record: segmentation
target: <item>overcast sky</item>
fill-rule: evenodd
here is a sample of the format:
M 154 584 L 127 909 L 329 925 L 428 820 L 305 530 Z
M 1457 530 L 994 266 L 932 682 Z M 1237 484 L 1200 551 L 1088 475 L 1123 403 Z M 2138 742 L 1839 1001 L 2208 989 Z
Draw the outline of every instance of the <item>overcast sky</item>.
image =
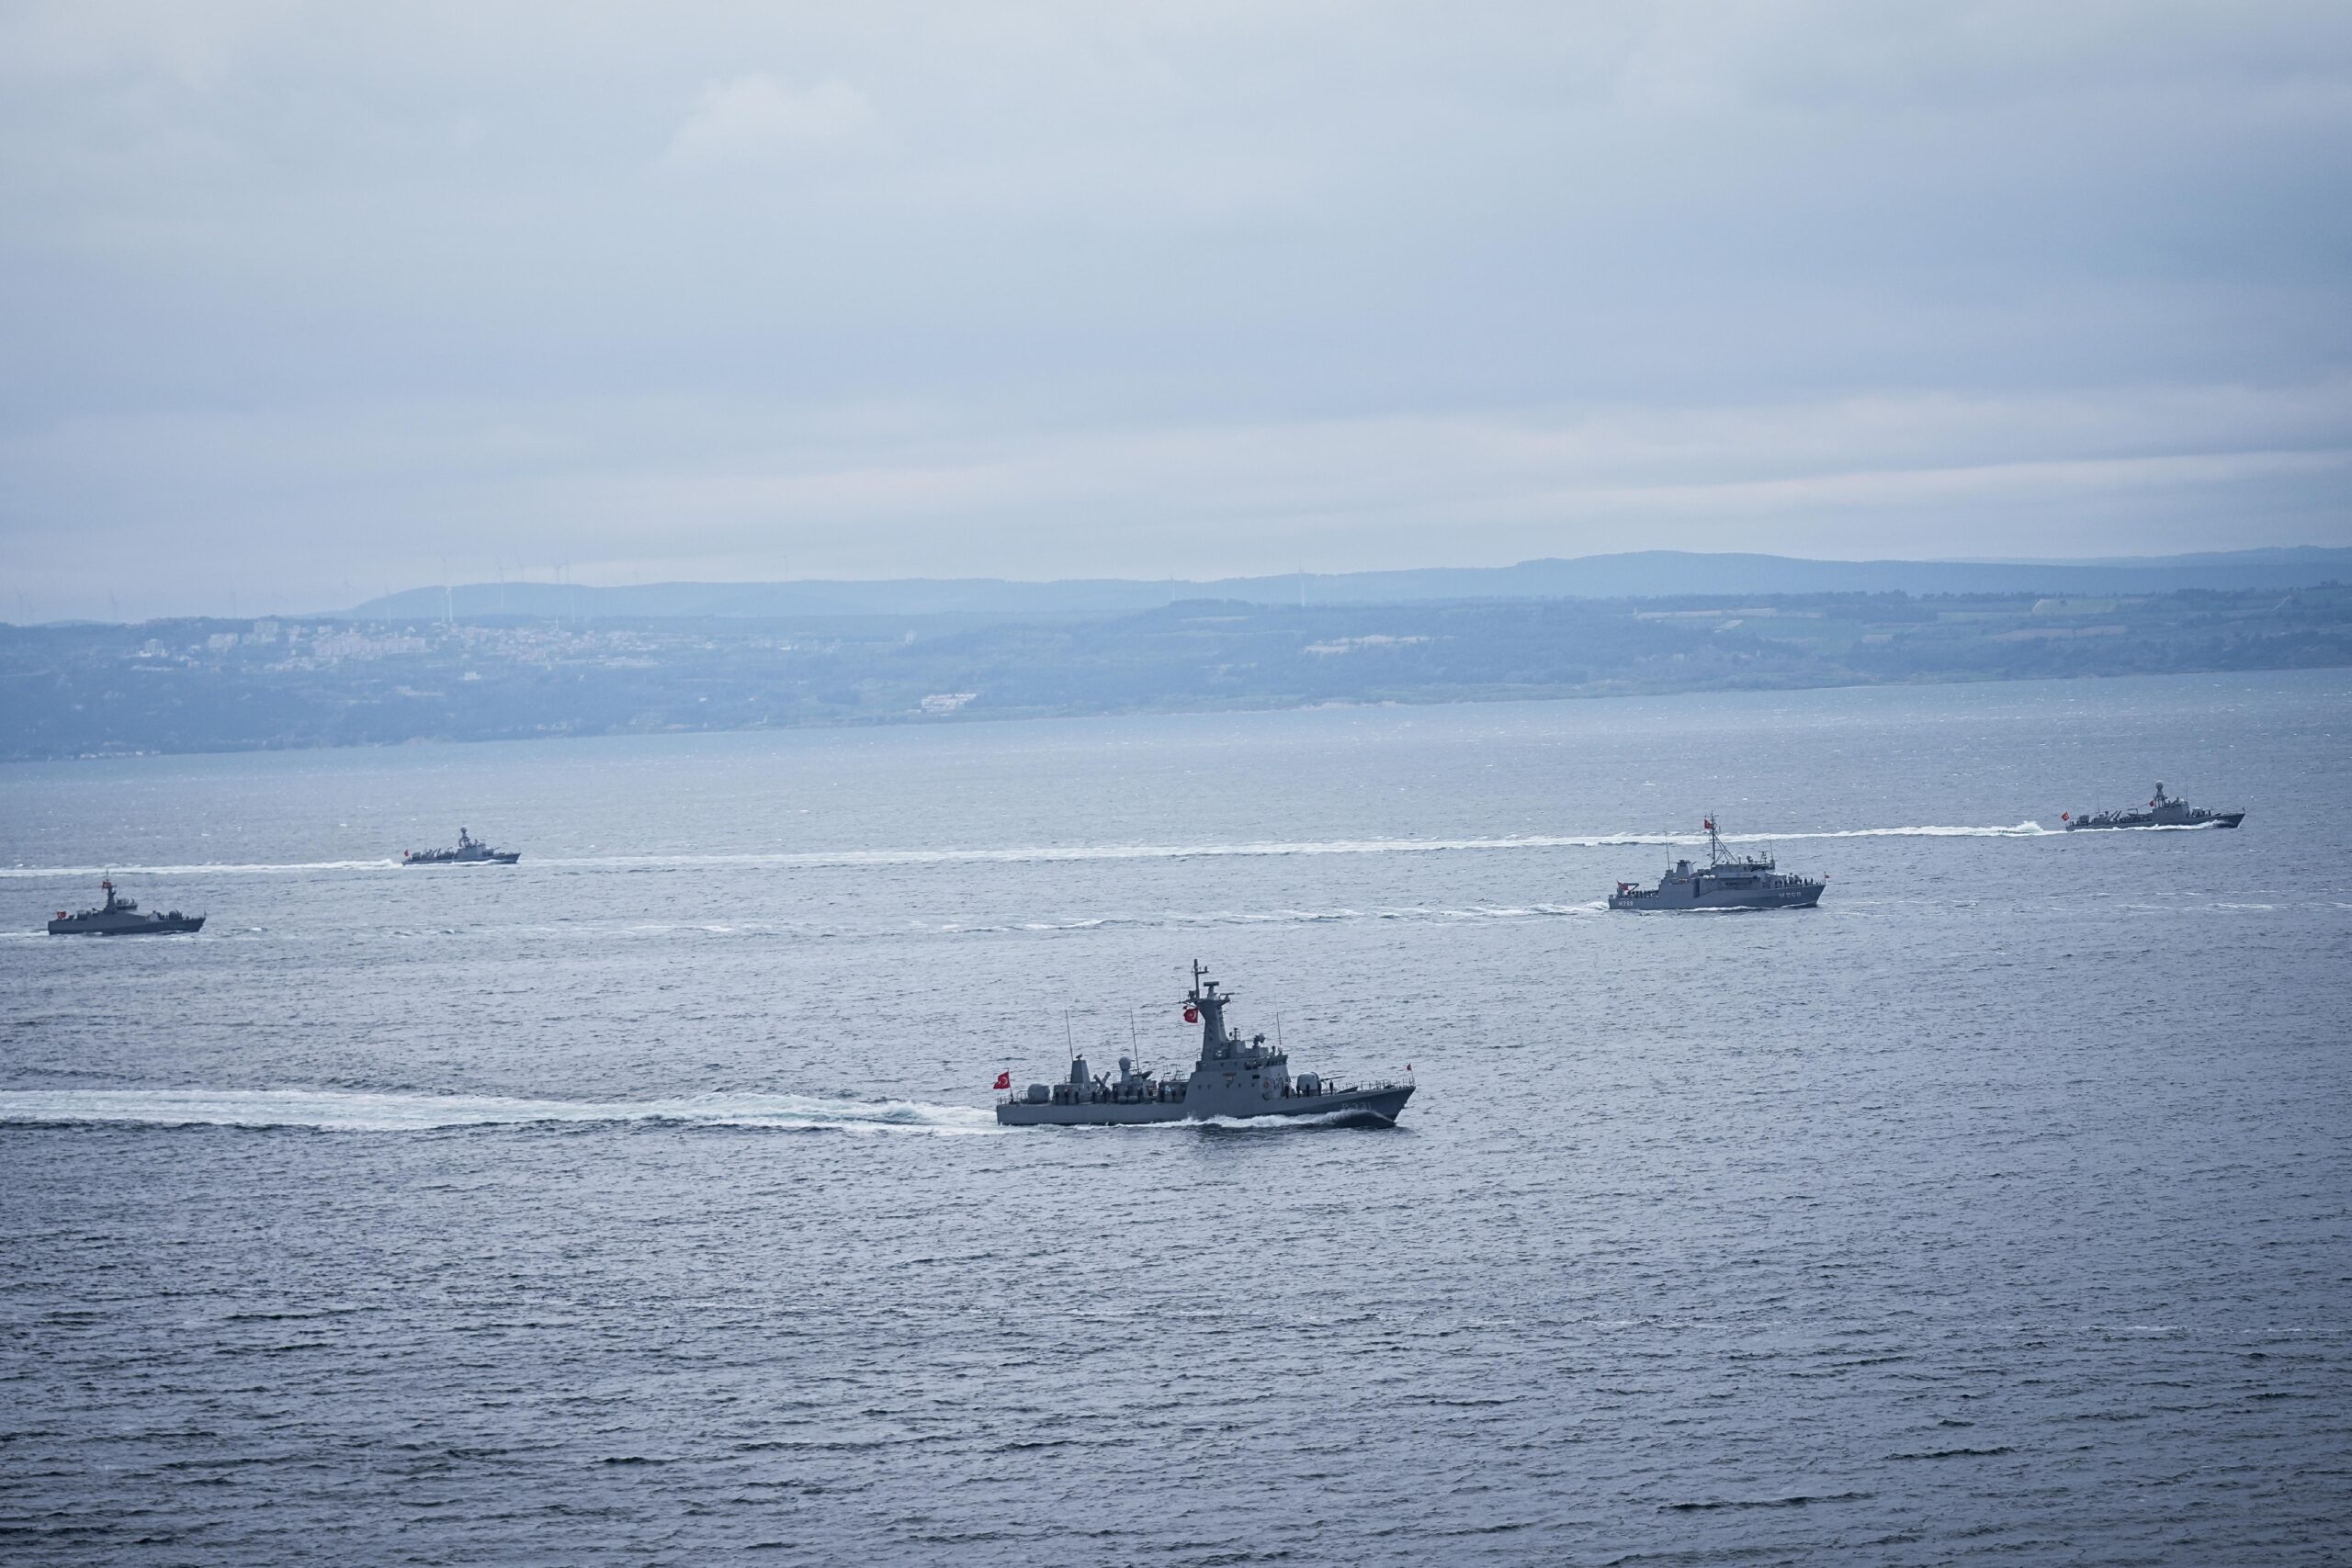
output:
M 1637 547 L 1743 548 L 1838 557 L 2086 556 L 2352 540 L 2352 5 L 2306 4 L 696 4 L 0 1 L 0 617 L 317 610 L 422 582 L 568 575 L 580 581 L 891 575 L 1169 576 L 1483 563 Z

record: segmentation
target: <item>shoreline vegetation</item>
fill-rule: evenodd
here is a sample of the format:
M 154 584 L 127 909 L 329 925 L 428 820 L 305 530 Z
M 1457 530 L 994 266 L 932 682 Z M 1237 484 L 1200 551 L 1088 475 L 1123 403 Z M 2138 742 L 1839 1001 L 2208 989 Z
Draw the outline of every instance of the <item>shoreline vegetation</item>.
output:
M 2352 586 L 2331 582 L 2298 589 L 2190 589 L 2140 594 L 1823 592 L 1601 599 L 1473 599 L 1298 605 L 1203 598 L 1107 616 L 948 612 L 781 616 L 368 615 L 0 627 L 0 761 L 979 719 L 1577 697 L 2352 666 Z

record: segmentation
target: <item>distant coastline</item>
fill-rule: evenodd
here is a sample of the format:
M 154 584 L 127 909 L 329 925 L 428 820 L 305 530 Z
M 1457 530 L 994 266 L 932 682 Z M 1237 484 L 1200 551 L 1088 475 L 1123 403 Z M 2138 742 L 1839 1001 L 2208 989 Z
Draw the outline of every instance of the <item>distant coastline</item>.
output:
M 953 612 L 810 615 L 284 617 L 0 628 L 0 761 L 560 737 L 973 721 L 989 719 L 1863 686 L 2352 666 L 2352 586 L 2325 583 L 2290 589 L 2187 589 L 2143 594 L 1826 592 L 1618 598 L 1461 599 L 1317 605 L 1200 599 L 1101 617 Z
M 2352 582 L 2352 549 L 2304 546 L 2095 560 L 1824 560 L 1758 554 L 1656 550 L 1532 560 L 1495 568 L 1445 568 L 1193 580 L 1083 579 L 1030 581 L 993 579 L 921 579 L 712 583 L 675 582 L 612 586 L 525 581 L 431 586 L 379 597 L 340 614 L 359 621 L 514 616 L 573 619 L 782 618 L 879 615 L 1099 616 L 1133 614 L 1203 598 L 1299 607 L 1491 599 L 1600 599 L 1849 593 L 2085 595 L 2303 588 L 2331 581 Z

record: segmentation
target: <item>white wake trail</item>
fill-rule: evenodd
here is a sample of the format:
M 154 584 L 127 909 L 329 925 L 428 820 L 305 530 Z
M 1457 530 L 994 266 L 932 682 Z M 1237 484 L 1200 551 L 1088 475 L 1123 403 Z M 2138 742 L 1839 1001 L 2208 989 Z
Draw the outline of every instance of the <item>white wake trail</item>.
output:
M 301 1089 L 157 1089 L 0 1090 L 0 1124 L 129 1124 L 305 1129 L 339 1132 L 417 1132 L 463 1128 L 640 1122 L 775 1130 L 951 1134 L 994 1133 L 993 1113 L 988 1110 L 902 1100 L 865 1101 L 794 1095 L 713 1095 L 630 1102 Z
M 401 862 L 390 859 L 348 859 L 297 863 L 209 863 L 136 864 L 119 862 L 65 866 L 26 866 L 0 867 L 0 878 L 17 879 L 141 875 L 194 876 L 300 874 L 325 871 L 374 871 L 401 869 Z
M 843 868 L 969 864 L 1045 864 L 1065 863 L 1430 853 L 1693 844 L 1705 842 L 1704 832 L 1655 831 L 1409 839 L 1354 839 L 1170 844 L 1116 844 L 792 851 L 525 858 L 524 869 L 686 869 L 710 867 Z M 387 859 L 280 863 L 131 864 L 0 868 L 0 878 L 20 879 L 118 875 L 220 875 L 294 874 L 322 871 L 401 871 L 400 862 Z M 2032 820 L 2010 826 L 1917 826 L 1723 834 L 1725 842 L 1888 837 L 2036 837 L 2052 832 Z M 415 874 L 511 874 L 506 868 L 444 867 Z
M 1982 837 L 1997 838 L 2054 836 L 2053 830 L 2041 827 L 2037 821 L 2029 820 L 2011 826 L 1918 826 L 1774 833 L 1746 833 L 1720 835 L 1725 842 L 1773 841 L 1793 840 L 1898 837 Z M 1689 835 L 1676 841 L 1704 841 L 1704 835 Z

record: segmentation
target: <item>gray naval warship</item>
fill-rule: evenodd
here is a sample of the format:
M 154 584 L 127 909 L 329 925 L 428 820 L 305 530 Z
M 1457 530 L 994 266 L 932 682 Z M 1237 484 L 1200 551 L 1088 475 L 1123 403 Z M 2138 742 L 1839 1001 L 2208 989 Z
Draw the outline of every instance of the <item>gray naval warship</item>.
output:
M 467 829 L 461 827 L 458 842 L 455 848 L 444 848 L 423 851 L 404 851 L 402 856 L 403 865 L 430 865 L 472 863 L 491 863 L 512 864 L 519 861 L 519 852 L 498 850 L 472 838 Z
M 2189 807 L 2184 800 L 2167 795 L 2161 781 L 2154 785 L 2154 795 L 2144 808 L 2109 811 L 2077 816 L 2070 812 L 2061 813 L 2066 830 L 2163 827 L 2211 827 L 2232 829 L 2238 827 L 2246 812 L 2243 810 L 2220 810 Z
M 1815 907 L 1826 887 L 1826 879 L 1780 873 L 1771 855 L 1724 856 L 1714 822 L 1711 816 L 1702 823 L 1709 837 L 1710 863 L 1702 868 L 1687 858 L 1674 861 L 1653 890 L 1621 882 L 1606 902 L 1611 910 L 1673 911 L 1698 909 L 1747 909 Z
M 1374 1126 L 1393 1125 L 1414 1090 L 1412 1082 L 1342 1087 L 1308 1073 L 1291 1075 L 1285 1052 L 1260 1032 L 1246 1039 L 1225 1024 L 1225 1008 L 1233 998 L 1194 962 L 1193 988 L 1183 1000 L 1185 1021 L 1201 1024 L 1201 1056 L 1189 1076 L 1138 1071 L 1132 1058 L 1120 1057 L 1118 1076 L 1091 1075 L 1086 1058 L 1075 1055 L 1064 1082 L 1032 1084 L 997 1102 L 997 1121 L 1003 1125 L 1117 1125 L 1208 1120 L 1212 1118 L 1324 1118 Z M 999 1077 L 998 1089 L 1011 1089 L 1010 1074 Z
M 110 878 L 100 883 L 106 897 L 101 907 L 74 913 L 60 910 L 47 924 L 48 934 L 94 934 L 102 935 L 162 934 L 199 931 L 206 919 L 205 915 L 187 916 L 176 910 L 168 912 L 141 912 L 136 900 L 118 897 Z

